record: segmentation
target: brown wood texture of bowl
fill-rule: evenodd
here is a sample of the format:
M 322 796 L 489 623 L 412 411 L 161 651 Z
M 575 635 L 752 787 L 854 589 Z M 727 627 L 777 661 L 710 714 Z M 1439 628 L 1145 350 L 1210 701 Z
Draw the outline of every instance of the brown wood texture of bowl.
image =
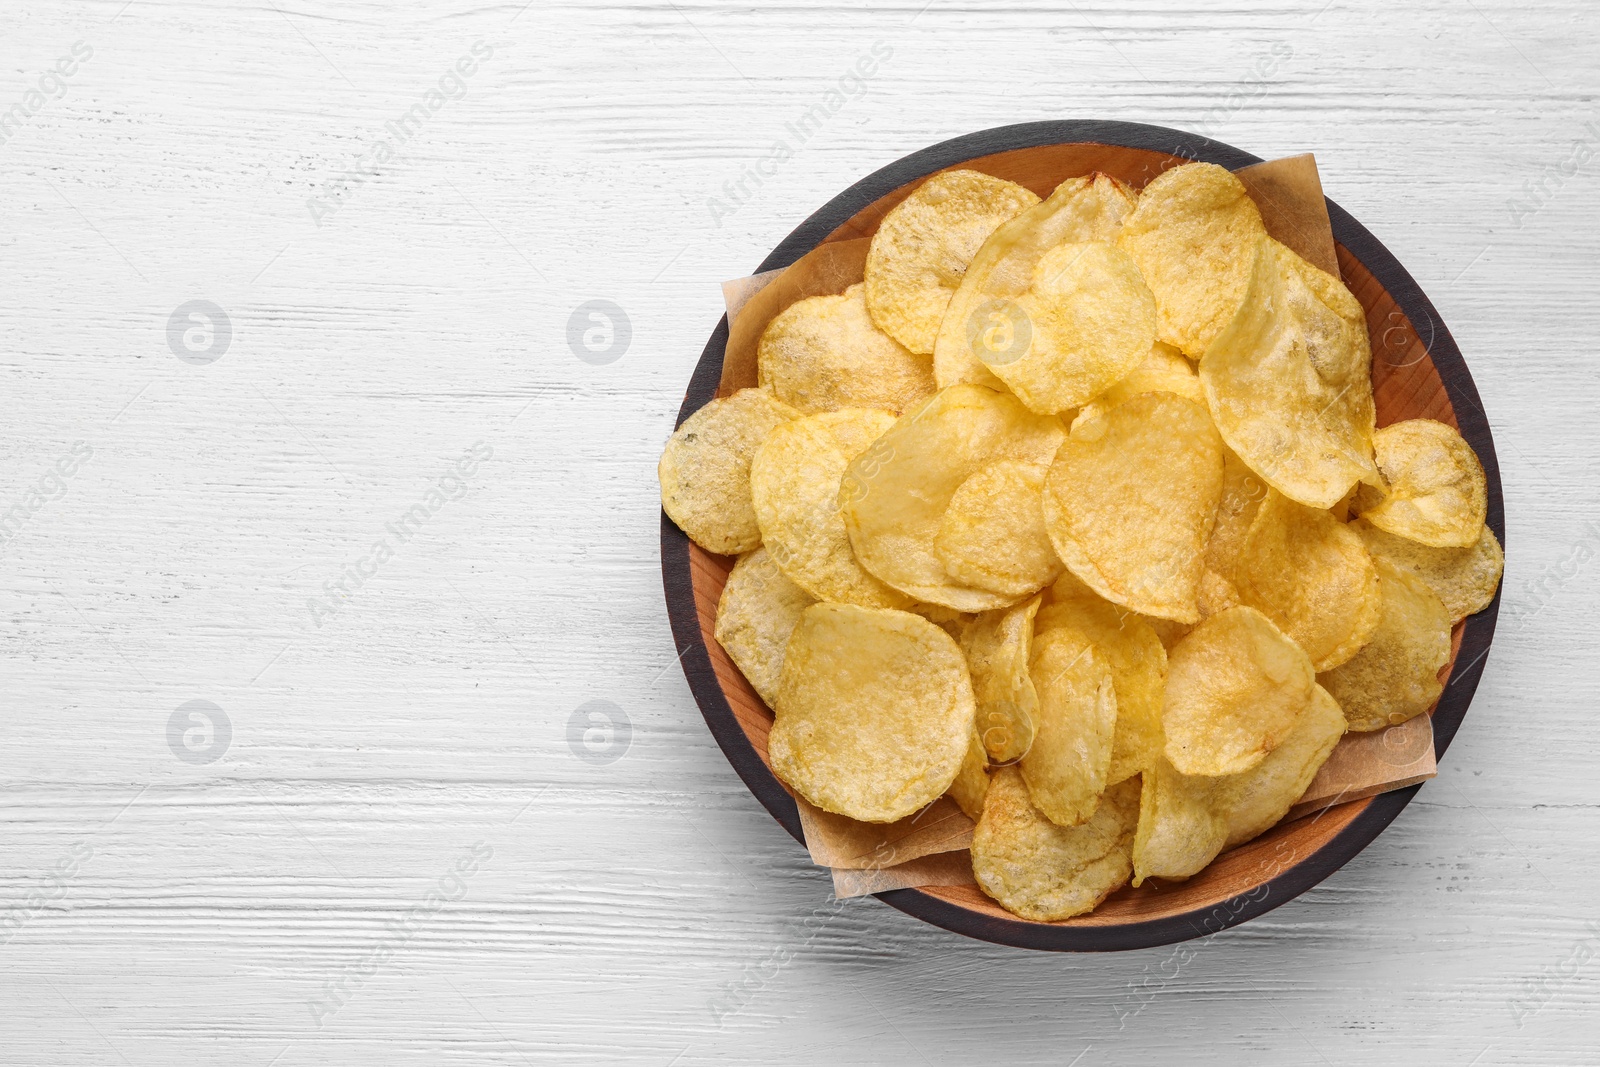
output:
M 1419 785 L 1332 807 L 1322 814 L 1279 825 L 1250 843 L 1225 852 L 1199 874 L 1182 883 L 1151 882 L 1112 894 L 1093 913 L 1057 923 L 1030 922 L 1008 913 L 974 886 L 904 889 L 878 894 L 885 903 L 937 926 L 985 941 L 1040 950 L 1087 951 L 1137 949 L 1207 935 L 1264 914 L 1326 878 L 1373 840 L 1418 792 Z M 1021 183 L 1043 197 L 1066 178 L 1101 170 L 1139 188 L 1165 168 L 1198 159 L 1235 169 L 1261 161 L 1244 151 L 1194 134 L 1154 126 L 1110 121 L 1050 121 L 1001 127 L 953 139 L 907 156 L 846 189 L 805 221 L 766 258 L 757 272 L 784 268 L 823 242 L 871 236 L 884 214 L 930 174 L 967 166 Z M 1327 201 L 1342 279 L 1366 309 L 1373 351 L 1373 382 L 1379 426 L 1422 416 L 1455 425 L 1478 454 L 1488 478 L 1488 523 L 1504 545 L 1504 517 L 1498 462 L 1485 412 L 1456 343 L 1417 283 L 1376 238 L 1336 204 Z M 663 513 L 660 529 L 663 577 L 672 630 L 690 688 L 718 744 L 748 787 L 790 834 L 803 840 L 795 802 L 767 765 L 766 744 L 773 715 L 712 636 L 716 605 L 733 560 L 695 547 Z M 1437 753 L 1442 757 L 1463 718 L 1481 676 L 1501 603 L 1498 594 L 1489 607 L 1456 625 L 1444 691 L 1432 714 Z M 725 316 L 706 345 L 677 418 L 679 423 L 718 394 L 729 327 Z

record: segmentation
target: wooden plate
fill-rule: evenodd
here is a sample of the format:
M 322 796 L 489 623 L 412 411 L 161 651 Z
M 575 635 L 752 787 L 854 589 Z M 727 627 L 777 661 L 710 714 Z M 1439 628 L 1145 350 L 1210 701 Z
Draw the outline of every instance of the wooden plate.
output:
M 1188 882 L 1122 889 L 1089 915 L 1058 923 L 1029 922 L 1007 913 L 973 886 L 908 889 L 878 894 L 883 901 L 911 915 L 960 934 L 1011 946 L 1060 951 L 1126 950 L 1176 942 L 1225 929 L 1277 907 L 1321 881 L 1359 852 L 1399 814 L 1421 785 L 1336 807 L 1278 827 L 1252 842 L 1225 853 Z M 1030 186 L 1042 196 L 1063 179 L 1099 169 L 1140 187 L 1166 167 L 1200 159 L 1236 169 L 1261 160 L 1239 149 L 1192 134 L 1149 125 L 1101 121 L 1033 122 L 983 131 L 932 146 L 885 167 L 835 197 L 788 236 L 762 263 L 757 272 L 785 267 L 822 242 L 870 235 L 883 215 L 927 175 L 965 165 Z M 1327 202 L 1343 280 L 1366 309 L 1373 350 L 1373 379 L 1379 426 L 1423 416 L 1455 425 L 1481 458 L 1489 483 L 1488 523 L 1504 545 L 1504 518 L 1498 463 L 1485 413 L 1459 350 L 1426 295 L 1393 256 L 1348 213 Z M 766 764 L 766 741 L 772 715 L 712 636 L 716 604 L 733 560 L 697 548 L 662 514 L 661 535 L 663 578 L 672 629 L 689 685 L 716 740 L 740 776 L 783 827 L 802 840 L 795 802 Z M 1500 598 L 1456 627 L 1446 687 L 1432 715 L 1437 754 L 1443 756 L 1476 690 L 1495 628 Z M 679 423 L 717 394 L 728 330 L 725 316 L 704 349 L 679 414 Z

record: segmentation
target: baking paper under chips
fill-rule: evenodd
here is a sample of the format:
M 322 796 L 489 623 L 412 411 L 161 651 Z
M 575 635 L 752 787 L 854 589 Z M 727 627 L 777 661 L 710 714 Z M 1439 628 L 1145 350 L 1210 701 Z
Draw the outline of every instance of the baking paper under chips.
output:
M 1434 420 L 1416 419 L 1393 424 L 1377 431 L 1374 441 L 1377 462 L 1387 486 L 1382 490 L 1365 484 L 1358 491 L 1355 505 L 1362 518 L 1377 528 L 1432 547 L 1470 547 L 1479 540 L 1486 516 L 1487 500 L 1486 477 L 1478 457 L 1455 429 Z
M 798 416 L 798 412 L 761 389 L 744 389 L 726 398 L 712 400 L 686 420 L 670 438 L 658 466 L 663 510 L 692 540 L 706 550 L 720 554 L 735 554 L 753 550 L 762 542 L 751 499 L 750 468 L 754 453 L 773 428 Z
M 1245 297 L 1256 241 L 1266 233 L 1258 209 L 1238 179 L 1224 168 L 1208 163 L 1190 163 L 1166 171 L 1146 185 L 1135 209 L 1124 221 L 1117 243 L 1133 258 L 1154 295 L 1158 312 L 1158 337 L 1198 360 L 1213 340 L 1228 324 Z
M 849 286 L 842 295 L 821 295 L 800 300 L 770 320 L 758 345 L 758 384 L 769 388 L 775 397 L 808 414 L 850 407 L 880 408 L 900 412 L 921 402 L 935 391 L 930 358 L 914 354 L 875 327 L 866 307 L 863 284 Z
M 1448 610 L 1423 581 L 1380 558 L 1376 561 L 1382 605 L 1380 622 L 1370 641 L 1350 661 L 1319 676 L 1318 680 L 1341 705 L 1352 731 L 1370 731 L 1403 722 L 1430 709 L 1444 688 L 1437 675 L 1450 658 L 1451 622 Z
M 1029 667 L 1039 699 L 1033 744 L 1019 763 L 1035 805 L 1054 823 L 1071 827 L 1089 818 L 1108 782 L 1117 714 L 1117 702 L 1111 670 L 1080 631 L 1057 627 L 1037 634 Z
M 886 433 L 850 463 L 839 495 L 856 558 L 878 579 L 916 599 L 970 612 L 1008 606 L 1020 599 L 969 586 L 949 574 L 934 547 L 946 509 L 960 485 L 979 470 L 999 460 L 1014 460 L 1030 465 L 1048 465 L 1066 434 L 1058 418 L 1030 413 L 1016 398 L 981 387 L 964 385 L 943 390 L 919 408 L 905 414 Z
M 1486 524 L 1474 545 L 1463 548 L 1437 548 L 1419 544 L 1409 539 L 1377 529 L 1362 518 L 1351 524 L 1368 547 L 1369 552 L 1420 579 L 1439 597 L 1455 622 L 1484 609 L 1493 599 L 1503 571 L 1504 557 L 1500 544 Z
M 1010 609 L 998 609 L 977 615 L 965 628 L 960 642 L 969 666 L 976 703 L 976 729 L 988 757 L 996 763 L 1014 762 L 1026 753 L 1033 744 L 1038 698 L 1030 672 L 1030 664 L 1036 615 L 1041 599 L 1037 597 Z
M 1198 621 L 1197 589 L 1222 487 L 1222 445 L 1208 415 L 1201 406 L 1170 393 L 1145 393 L 1109 410 L 1100 418 L 1077 423 L 1059 451 L 1047 479 L 1043 511 L 1051 541 L 1066 566 L 1100 596 L 1144 614 L 1189 623 Z
M 865 301 L 877 326 L 914 353 L 931 354 L 944 314 L 970 263 L 986 240 L 1001 224 L 1040 202 L 1037 196 L 1020 185 L 972 170 L 951 170 L 932 176 L 885 216 L 872 239 L 864 269 Z
M 1138 817 L 1139 789 L 1136 779 L 1108 789 L 1088 821 L 1068 829 L 1053 823 L 1031 803 L 1028 787 L 1015 767 L 998 771 L 989 788 L 983 814 L 973 835 L 972 853 L 974 874 L 981 889 L 1012 913 L 1036 921 L 1060 921 L 1089 911 L 1129 881 L 1133 832 Z
M 730 573 L 718 604 L 714 635 L 764 701 L 771 706 L 776 697 L 786 645 L 803 611 L 816 601 L 782 574 L 764 546 L 740 558 Z
M 1290 498 L 1312 507 L 1331 508 L 1360 480 L 1378 478 L 1372 455 L 1375 412 L 1370 379 L 1370 347 L 1363 309 L 1343 285 L 1268 237 L 1257 248 L 1247 296 L 1236 317 L 1208 348 L 1200 365 L 1200 377 L 1214 421 L 1227 445 L 1260 477 Z
M 1011 597 L 1029 596 L 1053 582 L 1064 571 L 1043 523 L 1042 497 L 1047 467 L 1003 460 L 978 470 L 957 489 L 940 523 L 933 547 L 949 575 L 967 585 Z
M 805 611 L 787 646 L 768 749 L 772 769 L 816 807 L 867 822 L 892 822 L 915 812 L 948 790 L 967 753 L 976 711 L 965 660 L 954 640 L 936 625 L 912 613 L 819 603 Z

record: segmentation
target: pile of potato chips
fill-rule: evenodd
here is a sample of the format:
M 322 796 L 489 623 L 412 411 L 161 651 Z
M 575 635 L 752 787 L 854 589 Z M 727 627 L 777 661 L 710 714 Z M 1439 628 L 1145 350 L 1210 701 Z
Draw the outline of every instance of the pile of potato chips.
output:
M 715 635 L 776 715 L 768 743 L 772 770 L 817 808 L 873 823 L 901 820 L 948 792 L 977 823 L 971 853 L 978 885 L 1013 914 L 1045 922 L 1085 913 L 1130 880 L 1186 878 L 1284 818 L 1346 730 L 1373 731 L 1427 712 L 1439 696 L 1454 623 L 1491 602 L 1503 566 L 1500 546 L 1486 526 L 1486 479 L 1475 453 L 1450 426 L 1419 419 L 1376 429 L 1366 315 L 1344 284 L 1268 236 L 1255 203 L 1230 171 L 1200 162 L 1166 170 L 1139 192 L 1101 173 L 1066 180 L 1044 201 L 1019 185 L 968 169 L 935 174 L 886 215 L 870 245 L 863 284 L 797 302 L 771 320 L 759 342 L 759 386 L 708 403 L 675 432 L 659 465 L 664 510 L 703 549 L 738 555 L 720 602 Z

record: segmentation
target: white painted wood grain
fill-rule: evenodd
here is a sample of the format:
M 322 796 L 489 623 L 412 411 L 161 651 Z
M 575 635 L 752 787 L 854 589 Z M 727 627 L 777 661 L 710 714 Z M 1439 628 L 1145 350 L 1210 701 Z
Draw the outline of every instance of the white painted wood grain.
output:
M 1518 221 L 1507 201 L 1596 132 L 1600 14 L 1583 0 L 1033 3 L 779 4 L 309 1 L 15 0 L 1 12 L 0 112 L 82 40 L 94 53 L 1 147 L 0 512 L 23 500 L 77 440 L 93 454 L 0 550 L 0 670 L 7 707 L 0 756 L 0 903 L 0 1063 L 21 1065 L 581 1063 L 1581 1064 L 1600 1062 L 1599 733 L 1600 565 L 1571 556 L 1599 511 L 1599 159 L 1549 181 L 1543 207 Z M 675 662 L 660 592 L 654 464 L 729 278 L 746 273 L 806 214 L 848 183 L 922 145 L 996 124 L 1073 115 L 1197 127 L 1265 157 L 1315 149 L 1327 190 L 1387 244 L 1429 291 L 1469 359 L 1500 446 L 1509 527 L 1506 618 L 1473 709 L 1434 783 L 1361 858 L 1298 901 L 1208 942 L 1108 957 L 1038 956 L 947 936 L 871 900 L 832 906 L 827 880 L 748 795 L 708 736 Z M 306 606 L 480 440 L 494 455 L 320 628 Z M 307 205 L 480 43 L 493 52 L 381 172 L 315 225 Z M 860 93 L 724 218 L 709 206 L 877 41 L 893 51 Z M 567 316 L 588 299 L 615 300 L 632 320 L 632 344 L 617 362 L 591 366 L 567 348 Z M 167 315 L 196 297 L 225 308 L 235 335 L 221 360 L 195 367 L 167 349 Z M 187 764 L 167 747 L 168 716 L 194 698 L 221 706 L 234 733 L 219 761 Z M 626 754 L 603 765 L 573 755 L 567 721 L 594 699 L 619 707 L 632 727 Z M 1288 53 L 1270 77 L 1252 76 L 1258 57 Z

